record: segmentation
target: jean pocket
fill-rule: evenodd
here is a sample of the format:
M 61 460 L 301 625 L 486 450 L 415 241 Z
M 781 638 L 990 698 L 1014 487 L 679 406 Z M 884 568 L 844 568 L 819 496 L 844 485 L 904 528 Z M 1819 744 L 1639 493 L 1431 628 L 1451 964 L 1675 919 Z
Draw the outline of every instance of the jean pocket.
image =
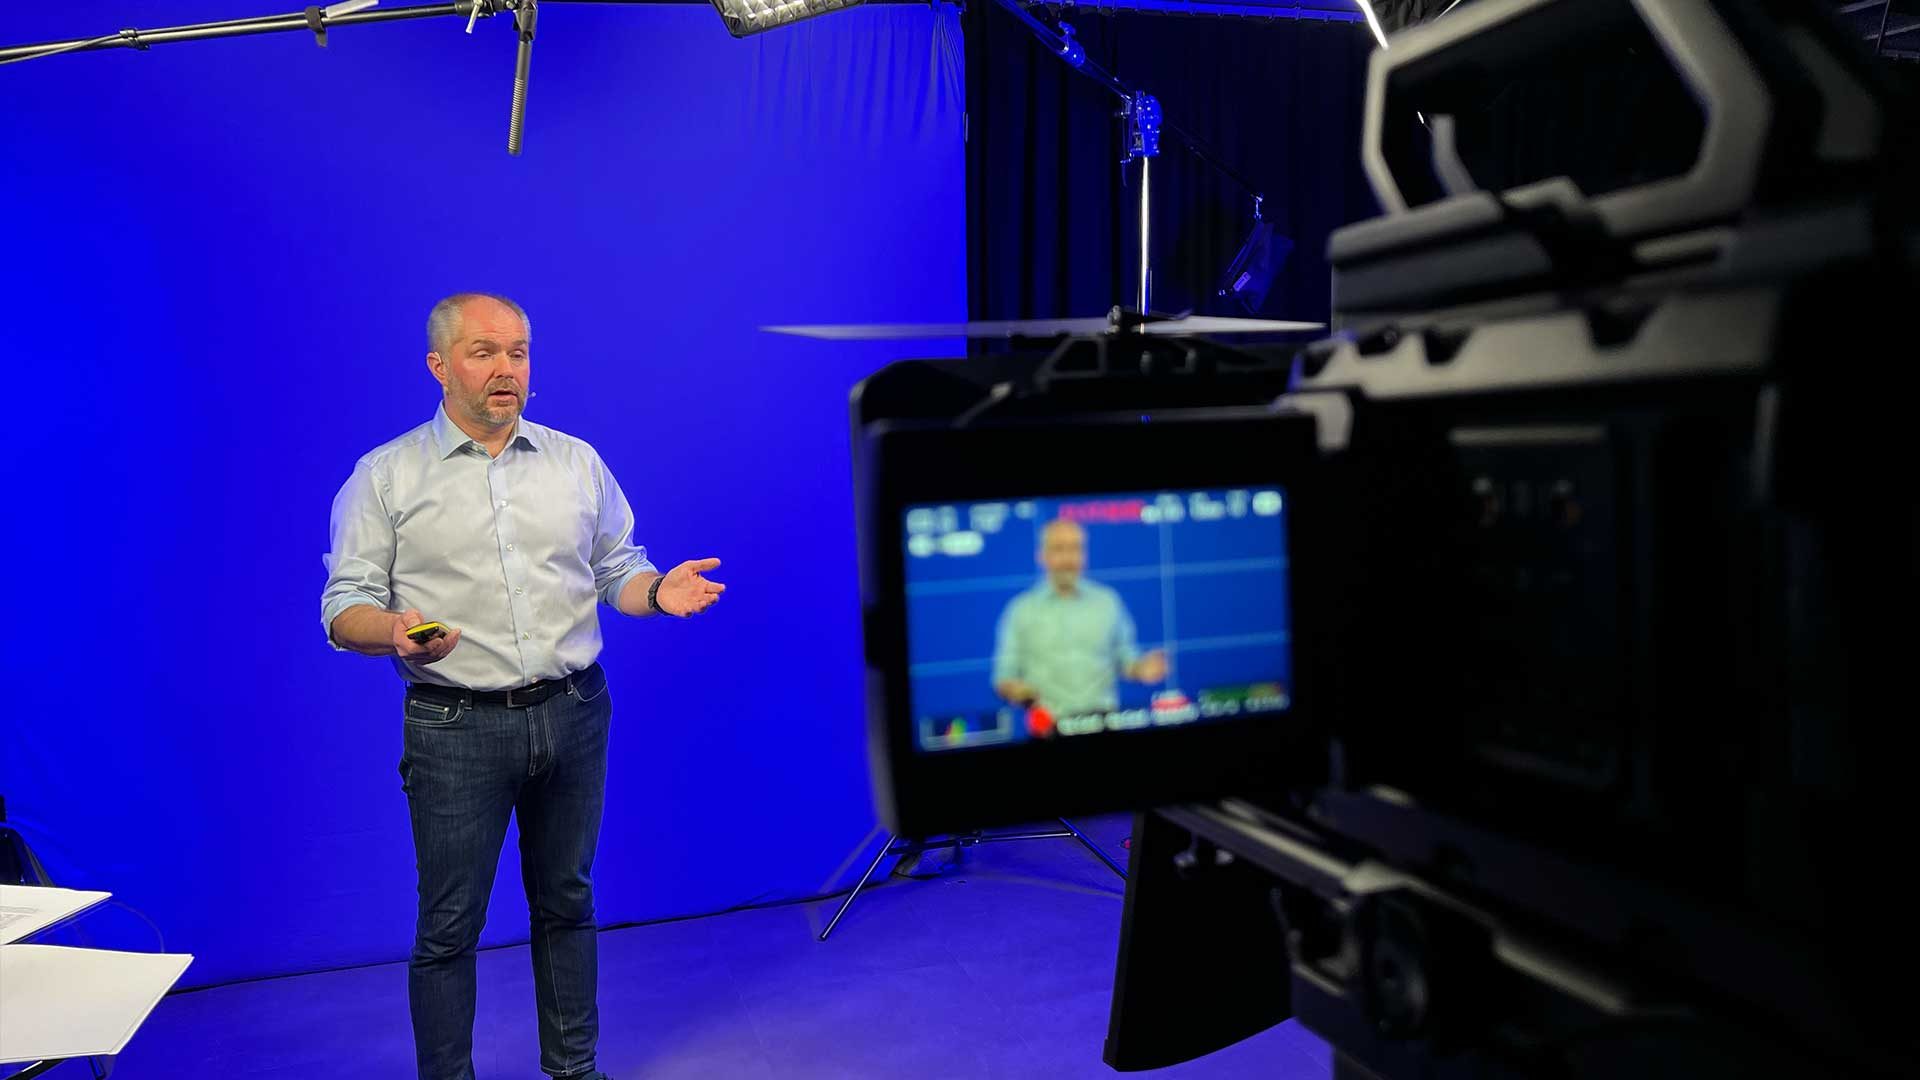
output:
M 404 708 L 406 721 L 410 724 L 432 727 L 446 726 L 455 723 L 464 712 L 464 703 L 457 701 L 441 701 L 419 696 L 408 695 Z
M 576 680 L 571 690 L 581 703 L 590 703 L 605 695 L 608 688 L 608 681 L 603 668 L 595 666 Z

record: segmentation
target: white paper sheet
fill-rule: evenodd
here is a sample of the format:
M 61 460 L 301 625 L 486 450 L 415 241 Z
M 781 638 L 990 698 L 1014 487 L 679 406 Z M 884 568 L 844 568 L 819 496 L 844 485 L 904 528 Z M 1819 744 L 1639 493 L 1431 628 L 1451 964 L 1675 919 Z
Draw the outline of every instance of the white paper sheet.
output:
M 45 887 L 0 885 L 0 946 L 18 941 L 53 924 L 105 901 L 111 894 L 107 892 L 83 891 Z
M 190 955 L 134 953 L 38 945 L 0 945 L 0 1064 L 120 1053 L 156 1005 L 192 962 Z

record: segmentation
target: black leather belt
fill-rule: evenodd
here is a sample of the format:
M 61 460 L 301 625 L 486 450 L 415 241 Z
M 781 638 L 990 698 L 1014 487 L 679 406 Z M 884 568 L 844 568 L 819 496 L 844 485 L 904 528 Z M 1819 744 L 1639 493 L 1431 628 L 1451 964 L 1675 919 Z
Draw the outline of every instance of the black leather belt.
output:
M 420 682 L 411 683 L 408 692 L 436 700 L 501 705 L 511 708 L 532 706 L 568 689 L 598 667 L 597 663 L 588 668 L 561 678 L 539 681 L 522 687 L 504 690 L 480 691 Z

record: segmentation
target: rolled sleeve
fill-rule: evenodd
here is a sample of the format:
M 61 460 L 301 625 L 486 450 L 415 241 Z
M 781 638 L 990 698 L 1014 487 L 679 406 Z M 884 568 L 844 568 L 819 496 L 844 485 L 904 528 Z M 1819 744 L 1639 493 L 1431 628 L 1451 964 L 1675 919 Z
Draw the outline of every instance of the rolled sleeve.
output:
M 367 605 L 385 610 L 391 598 L 390 576 L 395 548 L 395 534 L 379 485 L 368 462 L 361 461 L 335 497 L 330 517 L 330 551 L 322 559 L 328 575 L 321 599 L 322 630 L 335 650 L 345 651 L 332 637 L 331 628 L 338 615 L 354 606 Z
M 1005 681 L 1021 677 L 1018 652 L 1018 624 L 1023 598 L 1017 597 L 1004 610 L 998 623 L 991 675 L 991 681 L 996 686 Z
M 591 562 L 597 592 L 602 603 L 618 610 L 617 599 L 629 581 L 641 574 L 659 572 L 648 559 L 645 548 L 633 542 L 635 522 L 631 507 L 619 485 L 605 465 L 595 457 L 595 466 L 600 498 Z
M 1138 648 L 1136 626 L 1125 605 L 1116 595 L 1113 601 L 1116 614 L 1114 637 L 1114 658 L 1117 670 L 1123 672 L 1140 658 L 1140 652 Z

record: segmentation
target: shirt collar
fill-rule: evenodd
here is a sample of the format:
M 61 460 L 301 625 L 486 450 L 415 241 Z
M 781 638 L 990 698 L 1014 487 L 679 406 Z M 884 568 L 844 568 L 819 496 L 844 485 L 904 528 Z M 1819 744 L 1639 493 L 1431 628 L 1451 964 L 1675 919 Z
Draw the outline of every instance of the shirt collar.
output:
M 1073 600 L 1085 595 L 1085 577 L 1080 578 L 1076 582 L 1074 588 L 1070 593 L 1062 594 L 1054 585 L 1050 577 L 1043 575 L 1035 588 L 1043 597 L 1060 600 Z
M 439 457 L 443 460 L 468 444 L 480 445 L 451 421 L 442 403 L 437 409 L 431 425 Z M 515 432 L 508 445 L 524 445 L 527 449 L 541 450 L 541 442 L 535 429 L 522 416 L 516 424 Z

